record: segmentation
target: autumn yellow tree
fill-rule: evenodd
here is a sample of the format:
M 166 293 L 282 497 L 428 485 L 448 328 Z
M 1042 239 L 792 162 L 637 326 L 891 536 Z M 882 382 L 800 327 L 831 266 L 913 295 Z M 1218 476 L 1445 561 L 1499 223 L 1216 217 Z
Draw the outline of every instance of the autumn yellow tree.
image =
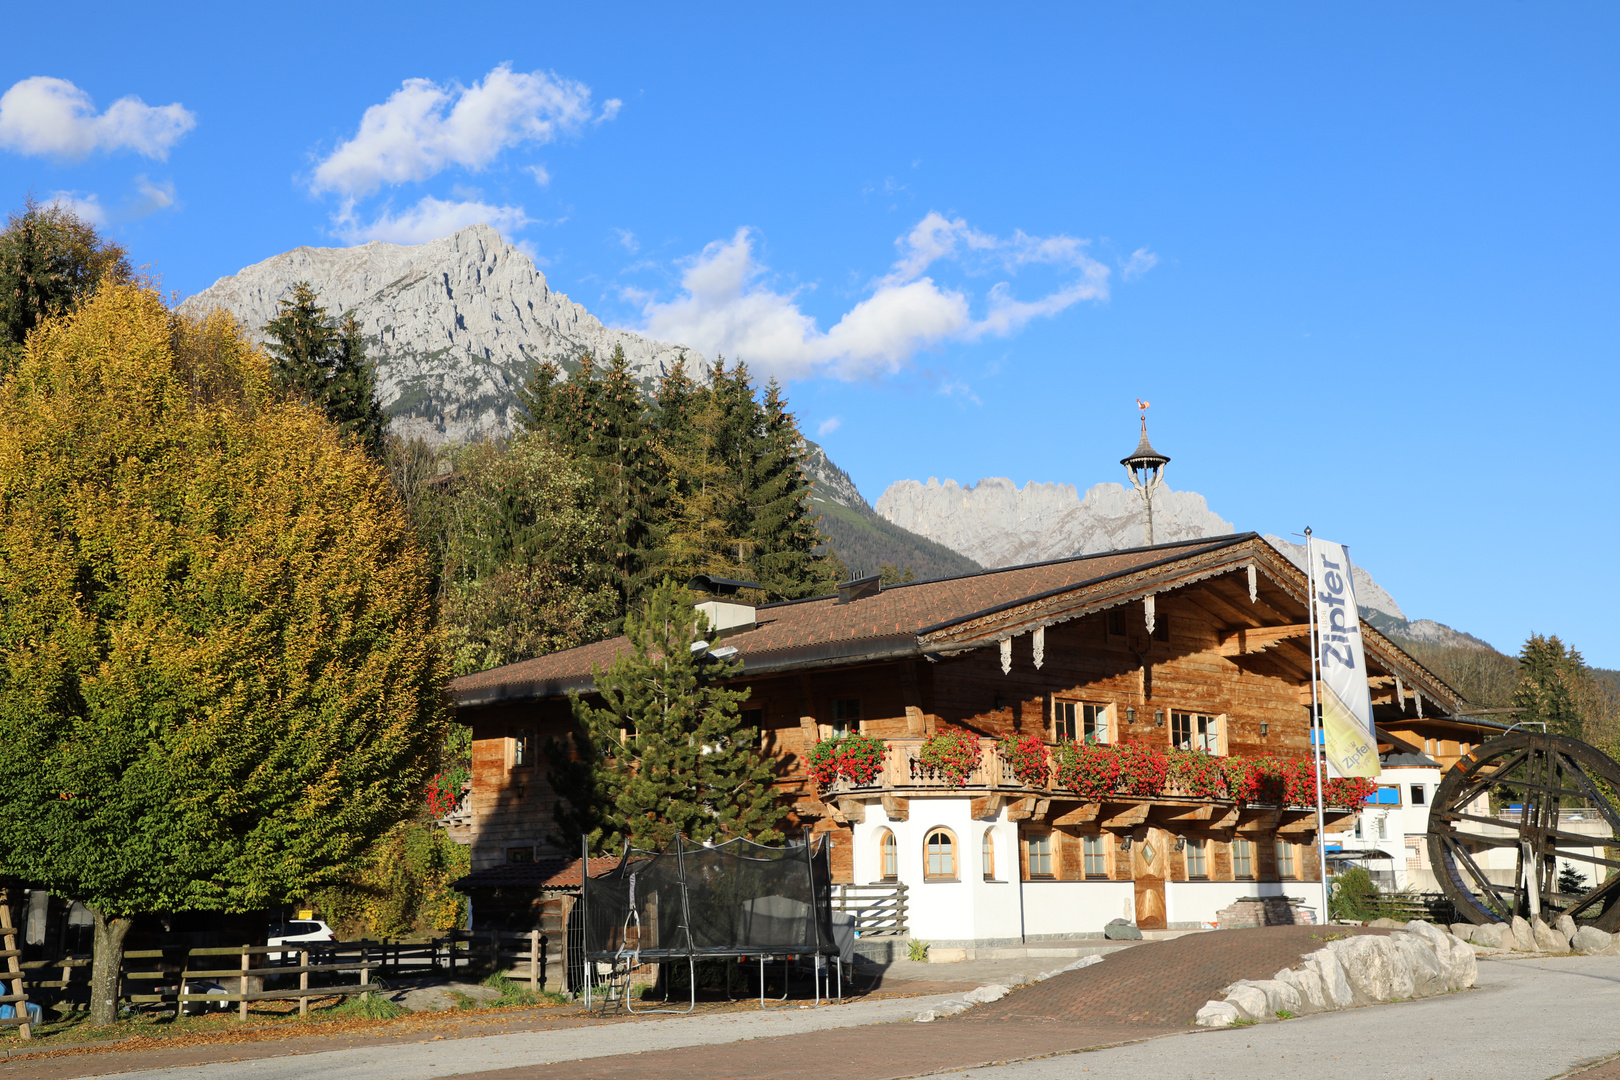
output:
M 96 913 L 92 1022 L 113 1021 L 117 967 L 132 916 L 155 911 L 252 911 L 336 882 L 366 847 L 414 810 L 445 729 L 444 668 L 426 564 L 384 472 L 311 407 L 271 393 L 268 363 L 225 316 L 194 323 L 172 314 L 150 290 L 106 284 L 71 314 L 47 320 L 28 335 L 18 367 L 0 389 L 0 870 L 82 901 Z

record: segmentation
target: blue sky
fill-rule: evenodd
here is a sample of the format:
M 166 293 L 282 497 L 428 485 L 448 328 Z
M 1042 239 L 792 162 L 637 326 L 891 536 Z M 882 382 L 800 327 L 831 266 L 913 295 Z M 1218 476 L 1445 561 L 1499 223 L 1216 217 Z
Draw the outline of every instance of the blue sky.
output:
M 76 199 L 181 295 L 294 245 L 421 239 L 485 218 L 537 257 L 552 284 L 610 322 L 736 355 L 786 379 L 802 422 L 873 500 L 894 479 L 1112 482 L 1135 438 L 1134 398 L 1145 397 L 1173 487 L 1196 490 L 1238 528 L 1289 534 L 1306 526 L 1345 544 L 1413 617 L 1443 620 L 1513 652 L 1529 632 L 1560 633 L 1596 664 L 1620 668 L 1619 592 L 1606 558 L 1616 524 L 1616 50 L 1620 15 L 1609 5 L 1069 5 L 1042 7 L 815 5 L 806 16 L 760 6 L 411 5 L 348 12 L 335 5 L 145 10 L 88 4 L 65 35 L 56 14 L 36 7 L 9 17 L 14 42 L 0 69 L 0 189 Z

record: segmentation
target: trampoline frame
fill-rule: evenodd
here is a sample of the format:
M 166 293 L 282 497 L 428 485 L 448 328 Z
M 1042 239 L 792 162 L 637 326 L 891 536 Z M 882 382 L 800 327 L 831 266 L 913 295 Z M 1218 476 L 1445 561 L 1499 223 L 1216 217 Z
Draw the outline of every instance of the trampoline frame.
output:
M 765 962 L 781 957 L 784 963 L 783 1001 L 788 995 L 788 964 L 796 958 L 827 956 L 836 970 L 837 1003 L 842 1004 L 842 956 L 834 942 L 824 941 L 816 905 L 814 858 L 815 845 L 808 836 L 802 845 L 811 887 L 811 920 L 817 942 L 811 947 L 773 947 L 757 950 L 698 950 L 693 942 L 690 923 L 689 889 L 684 856 L 687 839 L 678 833 L 674 842 L 682 909 L 679 929 L 685 932 L 687 949 L 657 948 L 643 951 L 640 947 L 640 915 L 634 903 L 629 904 L 623 925 L 626 931 L 634 919 L 638 945 L 637 949 L 591 950 L 586 942 L 582 943 L 584 1004 L 590 1010 L 597 963 L 605 960 L 611 963 L 609 982 L 615 981 L 620 965 L 624 964 L 625 984 L 622 998 L 627 1012 L 638 1014 L 631 1003 L 628 976 L 633 969 L 648 963 L 662 964 L 687 960 L 689 972 L 689 1003 L 686 1009 L 642 1009 L 639 1014 L 658 1013 L 688 1014 L 696 1009 L 696 959 L 758 959 L 760 1008 L 765 1010 Z M 582 839 L 580 914 L 582 933 L 589 934 L 589 841 Z M 822 968 L 818 963 L 811 969 L 815 1004 L 820 1005 Z M 617 870 L 621 870 L 630 861 L 632 848 L 626 841 Z M 823 837 L 816 841 L 830 847 L 830 839 Z M 668 852 L 646 852 L 654 858 Z M 728 970 L 728 1001 L 730 997 L 730 974 Z M 602 1000 L 604 1009 L 610 997 Z

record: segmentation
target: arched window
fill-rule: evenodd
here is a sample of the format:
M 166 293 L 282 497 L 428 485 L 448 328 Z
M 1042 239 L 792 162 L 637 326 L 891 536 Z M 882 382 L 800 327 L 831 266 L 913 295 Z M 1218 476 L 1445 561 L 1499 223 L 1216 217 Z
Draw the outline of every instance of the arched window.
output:
M 938 828 L 929 832 L 925 840 L 925 879 L 940 880 L 956 880 L 955 836 L 947 829 Z
M 992 829 L 986 828 L 983 833 L 982 840 L 982 859 L 983 879 L 988 880 L 995 880 L 994 843 Z
M 886 881 L 894 881 L 898 879 L 898 870 L 897 866 L 898 858 L 896 837 L 891 830 L 883 829 L 879 834 L 880 868 L 880 879 Z

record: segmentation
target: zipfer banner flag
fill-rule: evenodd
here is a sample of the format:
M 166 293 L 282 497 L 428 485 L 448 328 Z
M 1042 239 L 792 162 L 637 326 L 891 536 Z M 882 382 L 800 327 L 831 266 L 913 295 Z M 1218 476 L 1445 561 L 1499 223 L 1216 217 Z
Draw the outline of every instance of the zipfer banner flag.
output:
M 1320 673 L 1320 702 L 1327 757 L 1340 776 L 1378 777 L 1380 770 L 1358 609 L 1354 594 L 1350 560 L 1342 545 L 1313 538 L 1308 539 L 1309 576 L 1313 595 Z

